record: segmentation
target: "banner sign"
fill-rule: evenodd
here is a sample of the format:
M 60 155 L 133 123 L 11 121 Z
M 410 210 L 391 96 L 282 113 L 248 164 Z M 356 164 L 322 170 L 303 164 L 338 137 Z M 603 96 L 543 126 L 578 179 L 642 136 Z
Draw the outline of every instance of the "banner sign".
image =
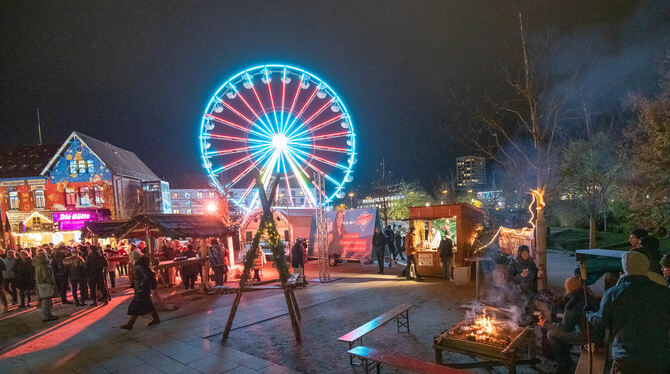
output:
M 327 245 L 329 255 L 343 259 L 357 260 L 368 259 L 372 257 L 372 238 L 377 220 L 376 208 L 364 208 L 360 209 L 340 210 L 328 212 L 326 217 L 328 226 Z M 310 246 L 309 256 L 317 256 L 314 248 Z

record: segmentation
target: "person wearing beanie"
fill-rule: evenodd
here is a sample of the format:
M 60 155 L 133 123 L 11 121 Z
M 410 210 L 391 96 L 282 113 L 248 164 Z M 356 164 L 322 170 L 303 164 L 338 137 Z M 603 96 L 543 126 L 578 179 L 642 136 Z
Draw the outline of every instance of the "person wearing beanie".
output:
M 661 260 L 660 263 L 662 270 L 662 274 L 665 280 L 666 280 L 666 284 L 670 287 L 670 255 L 664 255 Z
M 656 237 L 649 235 L 643 237 L 640 241 L 640 246 L 630 250 L 639 252 L 645 255 L 649 259 L 650 265 L 649 271 L 658 273 L 660 276 L 661 272 L 660 261 L 662 256 L 659 250 L 660 242 Z
M 594 342 L 602 341 L 606 327 L 610 329 L 610 334 L 613 338 L 612 347 L 612 373 L 670 373 L 670 346 L 668 342 L 670 331 L 670 289 L 656 284 L 647 277 L 649 262 L 647 256 L 635 251 L 628 251 L 622 255 L 622 265 L 624 272 L 617 285 L 605 291 L 598 311 L 587 311 L 587 320 L 593 327 L 591 331 Z
M 557 374 L 566 373 L 573 373 L 575 368 L 570 353 L 573 346 L 585 344 L 587 340 L 585 335 L 586 327 L 586 316 L 584 312 L 585 302 L 581 278 L 575 276 L 567 279 L 564 284 L 565 292 L 563 299 L 564 308 L 562 321 L 556 325 L 548 327 L 549 331 L 546 337 L 549 339 L 552 353 L 557 366 Z M 593 297 L 590 290 L 587 287 L 587 298 L 589 305 L 597 305 L 597 301 Z

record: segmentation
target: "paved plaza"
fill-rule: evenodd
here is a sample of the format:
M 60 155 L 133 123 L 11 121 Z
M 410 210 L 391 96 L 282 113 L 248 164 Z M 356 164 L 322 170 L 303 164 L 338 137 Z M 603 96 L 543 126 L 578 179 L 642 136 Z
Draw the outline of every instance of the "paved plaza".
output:
M 171 291 L 176 294 L 166 299 L 179 310 L 161 313 L 162 322 L 158 326 L 146 327 L 147 319 L 140 318 L 133 331 L 125 331 L 118 327 L 127 321 L 126 311 L 133 292 L 125 288 L 116 292 L 109 306 L 85 307 L 55 305 L 54 312 L 61 317 L 56 322 L 42 323 L 40 312 L 33 308 L 0 316 L 0 373 L 295 373 L 360 373 L 362 368 L 349 366 L 346 343 L 338 342 L 337 338 L 401 303 L 412 303 L 417 306 L 410 311 L 411 333 L 397 333 L 393 322 L 383 326 L 365 338 L 364 345 L 412 355 L 430 361 L 434 360 L 432 338 L 463 318 L 462 304 L 470 302 L 474 296 L 474 282 L 464 287 L 456 287 L 453 283 L 434 278 L 418 283 L 397 277 L 401 269 L 397 265 L 382 275 L 375 274 L 376 266 L 348 263 L 332 268 L 335 281 L 330 283 L 310 282 L 307 288 L 295 290 L 301 310 L 302 344 L 295 344 L 283 293 L 277 289 L 244 293 L 229 339 L 223 346 L 220 341 L 234 296 L 230 294 L 206 295 Z M 549 260 L 553 267 L 550 280 L 553 286 L 561 284 L 563 279 L 571 273 L 575 263 L 574 258 L 562 252 L 550 252 Z M 460 362 L 472 360 L 467 356 L 445 354 L 445 360 Z M 308 277 L 317 275 L 315 262 L 311 262 L 307 270 Z M 384 373 L 401 372 L 390 368 L 381 368 Z M 520 372 L 536 372 L 527 368 L 521 368 Z M 271 268 L 267 267 L 266 278 L 272 274 Z M 506 372 L 498 367 L 495 372 Z

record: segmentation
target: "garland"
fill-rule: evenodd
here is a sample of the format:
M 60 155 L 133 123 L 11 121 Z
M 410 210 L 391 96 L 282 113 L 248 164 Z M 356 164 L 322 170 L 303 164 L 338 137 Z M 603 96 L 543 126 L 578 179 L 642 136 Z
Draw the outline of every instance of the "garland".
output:
M 267 232 L 269 237 L 269 242 L 274 259 L 275 265 L 278 271 L 281 283 L 283 286 L 285 284 L 289 276 L 289 267 L 286 261 L 284 246 L 278 233 L 274 221 L 271 219 L 267 220 L 263 219 L 253 240 L 250 250 L 245 254 L 244 263 L 244 270 L 240 282 L 240 286 L 241 288 L 245 287 L 251 271 L 255 259 L 260 248 L 260 240 L 264 232 Z

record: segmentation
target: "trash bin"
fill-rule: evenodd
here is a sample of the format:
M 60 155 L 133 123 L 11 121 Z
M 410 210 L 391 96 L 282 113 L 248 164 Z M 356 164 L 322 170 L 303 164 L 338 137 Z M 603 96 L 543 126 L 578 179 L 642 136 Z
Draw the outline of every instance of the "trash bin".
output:
M 458 267 L 454 267 L 454 281 L 456 286 L 464 286 L 468 284 L 470 279 L 470 277 L 469 273 L 470 267 L 466 266 L 462 266 Z

